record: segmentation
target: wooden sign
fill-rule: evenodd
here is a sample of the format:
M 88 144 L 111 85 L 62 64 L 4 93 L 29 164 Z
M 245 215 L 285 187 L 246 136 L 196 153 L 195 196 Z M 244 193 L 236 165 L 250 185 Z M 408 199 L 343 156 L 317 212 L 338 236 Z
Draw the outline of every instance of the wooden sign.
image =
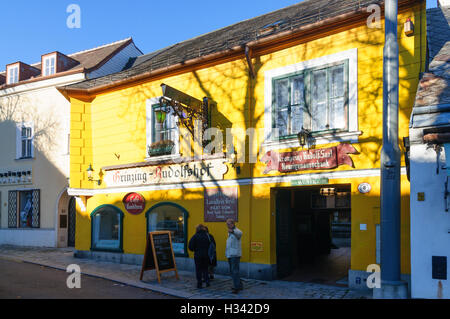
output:
M 227 187 L 223 188 L 205 189 L 204 198 L 204 215 L 205 222 L 224 222 L 228 219 L 232 219 L 237 222 L 238 220 L 238 187 Z
M 223 180 L 228 170 L 228 166 L 225 164 L 226 160 L 222 159 L 215 159 L 207 161 L 201 161 L 179 164 L 153 165 L 131 168 L 115 169 L 113 170 L 105 169 L 104 181 L 108 187 L 137 186 L 167 184 L 193 182 L 197 182 Z
M 166 272 L 175 271 L 176 278 L 179 279 L 172 245 L 171 232 L 169 231 L 161 231 L 157 232 L 152 232 L 148 234 L 146 247 L 140 278 L 141 282 L 143 277 L 144 271 L 156 269 L 158 280 L 159 284 L 161 281 L 161 274 Z

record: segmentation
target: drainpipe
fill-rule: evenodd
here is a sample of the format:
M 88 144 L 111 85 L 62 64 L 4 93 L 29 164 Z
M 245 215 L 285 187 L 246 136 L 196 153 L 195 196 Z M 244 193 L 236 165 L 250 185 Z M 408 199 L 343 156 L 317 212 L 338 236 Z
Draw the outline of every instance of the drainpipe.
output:
M 402 299 L 408 297 L 407 284 L 401 281 L 400 220 L 400 176 L 401 154 L 399 146 L 398 133 L 399 105 L 399 47 L 397 37 L 398 0 L 385 0 L 385 36 L 383 82 L 383 145 L 381 155 L 381 288 L 374 288 L 374 298 L 383 299 Z

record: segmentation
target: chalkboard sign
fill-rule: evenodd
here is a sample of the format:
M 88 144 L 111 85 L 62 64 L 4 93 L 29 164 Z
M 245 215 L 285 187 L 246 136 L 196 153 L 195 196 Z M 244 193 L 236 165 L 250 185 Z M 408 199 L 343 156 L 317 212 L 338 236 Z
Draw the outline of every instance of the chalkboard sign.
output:
M 156 269 L 158 278 L 158 282 L 161 282 L 160 278 L 160 274 L 166 272 L 175 271 L 177 280 L 179 279 L 174 256 L 170 231 L 162 231 L 158 232 L 153 232 L 148 234 L 146 248 L 144 256 L 143 264 L 141 272 L 140 281 L 143 277 L 144 271 Z

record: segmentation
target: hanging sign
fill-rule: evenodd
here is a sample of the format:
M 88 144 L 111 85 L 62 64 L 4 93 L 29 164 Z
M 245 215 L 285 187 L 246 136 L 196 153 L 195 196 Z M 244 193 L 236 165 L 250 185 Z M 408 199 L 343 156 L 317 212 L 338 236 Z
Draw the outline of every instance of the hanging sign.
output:
M 223 180 L 225 174 L 227 173 L 228 169 L 224 159 L 215 160 L 163 165 L 149 166 L 111 170 L 106 171 L 104 179 L 107 187 L 132 186 L 139 186 L 161 184 L 181 183 L 188 182 L 197 182 L 219 180 Z
M 269 151 L 262 157 L 261 161 L 267 165 L 264 171 L 264 175 L 274 171 L 282 173 L 310 170 L 315 170 L 334 169 L 341 165 L 347 165 L 354 167 L 353 160 L 346 154 L 353 154 L 357 153 L 356 149 L 350 144 L 341 144 L 335 147 L 322 149 L 313 149 L 304 151 L 286 152 L 281 153 L 273 151 Z
M 145 207 L 145 198 L 141 195 L 137 193 L 129 193 L 124 197 L 123 201 L 125 208 L 130 214 L 134 215 L 138 215 L 142 213 L 144 211 Z

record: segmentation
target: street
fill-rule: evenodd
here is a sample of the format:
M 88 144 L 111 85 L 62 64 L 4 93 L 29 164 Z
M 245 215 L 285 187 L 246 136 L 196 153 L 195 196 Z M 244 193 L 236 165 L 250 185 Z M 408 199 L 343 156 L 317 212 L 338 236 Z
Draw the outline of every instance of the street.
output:
M 101 279 L 88 276 L 81 276 L 81 289 L 69 289 L 66 284 L 67 279 L 70 274 L 62 271 L 37 265 L 3 259 L 0 258 L 0 299 L 174 299 L 173 297 L 138 288 L 136 288 Z

